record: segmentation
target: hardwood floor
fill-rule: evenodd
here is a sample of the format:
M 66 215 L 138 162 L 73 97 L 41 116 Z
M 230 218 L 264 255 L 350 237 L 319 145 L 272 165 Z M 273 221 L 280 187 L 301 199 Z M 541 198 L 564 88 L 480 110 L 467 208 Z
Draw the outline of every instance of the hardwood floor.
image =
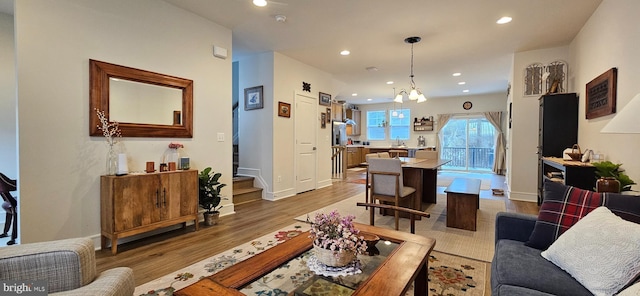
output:
M 208 227 L 201 224 L 199 231 L 195 232 L 193 226 L 177 230 L 119 245 L 117 253 L 114 257 L 109 249 L 96 251 L 97 267 L 98 272 L 118 266 L 126 266 L 133 269 L 136 285 L 142 284 L 251 240 L 294 223 L 294 218 L 305 213 L 321 208 L 363 192 L 366 187 L 362 184 L 350 183 L 349 180 L 364 178 L 363 171 L 349 172 L 346 180 L 334 180 L 333 185 L 328 187 L 304 193 L 278 201 L 269 201 L 261 200 L 235 206 L 236 214 L 221 217 L 218 225 Z M 482 190 L 479 198 L 505 200 L 507 211 L 537 214 L 538 206 L 534 203 L 511 201 L 504 196 L 493 196 L 491 190 Z M 492 188 L 504 188 L 504 176 L 493 176 Z M 443 193 L 445 187 L 438 187 L 438 193 Z

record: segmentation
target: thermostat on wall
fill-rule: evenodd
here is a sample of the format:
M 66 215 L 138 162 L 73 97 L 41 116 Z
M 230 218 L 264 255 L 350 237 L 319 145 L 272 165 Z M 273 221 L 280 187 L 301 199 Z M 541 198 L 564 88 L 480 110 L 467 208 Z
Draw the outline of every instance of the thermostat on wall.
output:
M 213 54 L 214 56 L 219 58 L 226 59 L 227 57 L 227 49 L 221 47 L 215 46 L 213 48 Z

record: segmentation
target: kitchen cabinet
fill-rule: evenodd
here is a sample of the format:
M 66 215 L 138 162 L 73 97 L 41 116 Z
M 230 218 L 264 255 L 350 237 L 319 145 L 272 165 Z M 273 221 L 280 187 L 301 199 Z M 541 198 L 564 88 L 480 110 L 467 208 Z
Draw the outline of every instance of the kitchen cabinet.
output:
M 350 119 L 354 121 L 356 125 L 347 125 L 346 127 L 346 131 L 348 136 L 360 136 L 361 134 L 361 111 L 359 110 L 351 109 L 347 109 L 345 113 L 346 113 L 346 119 Z
M 555 157 L 562 158 L 564 149 L 569 148 L 578 143 L 578 107 L 579 103 L 577 95 L 574 93 L 545 94 L 539 98 L 539 116 L 538 159 L 538 204 L 541 204 L 543 196 L 543 181 L 545 174 L 543 157 Z
M 347 147 L 347 168 L 357 167 L 358 166 L 363 162 L 362 160 L 362 156 L 363 148 L 361 147 Z
M 343 122 L 344 120 L 344 104 L 332 102 L 331 105 L 331 119 L 337 121 Z
M 126 237 L 177 224 L 193 221 L 195 225 L 195 230 L 198 230 L 198 170 L 187 170 L 185 171 L 177 171 L 119 176 L 101 176 L 101 246 L 104 250 L 107 246 L 107 240 L 111 241 L 112 254 L 117 254 L 117 240 Z

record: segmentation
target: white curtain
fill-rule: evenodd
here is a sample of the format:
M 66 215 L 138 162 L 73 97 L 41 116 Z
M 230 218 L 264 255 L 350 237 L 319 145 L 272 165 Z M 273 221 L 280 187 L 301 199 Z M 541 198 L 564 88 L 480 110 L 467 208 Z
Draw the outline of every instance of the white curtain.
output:
M 492 124 L 498 133 L 495 146 L 495 155 L 493 168 L 493 172 L 500 175 L 504 175 L 506 171 L 505 162 L 505 148 L 502 129 L 501 128 L 501 120 L 502 112 L 483 112 L 483 114 L 488 121 Z
M 453 116 L 453 114 L 439 114 L 437 117 L 437 128 L 436 147 L 436 151 L 438 151 L 439 156 L 441 151 L 440 144 L 440 132 L 442 129 L 446 124 Z

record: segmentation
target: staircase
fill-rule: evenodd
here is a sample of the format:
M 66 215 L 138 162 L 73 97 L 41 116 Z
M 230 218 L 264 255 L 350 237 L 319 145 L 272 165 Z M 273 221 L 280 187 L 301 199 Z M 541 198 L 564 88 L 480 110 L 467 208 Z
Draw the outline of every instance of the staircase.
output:
M 262 188 L 257 188 L 253 187 L 254 177 L 237 176 L 233 178 L 233 199 L 234 205 L 242 204 L 262 199 Z

